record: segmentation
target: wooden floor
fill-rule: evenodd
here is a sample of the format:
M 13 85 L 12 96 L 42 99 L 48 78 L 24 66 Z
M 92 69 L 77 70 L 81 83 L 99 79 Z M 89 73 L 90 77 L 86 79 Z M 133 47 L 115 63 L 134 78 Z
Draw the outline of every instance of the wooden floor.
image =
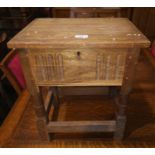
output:
M 51 134 L 52 139 L 50 143 L 43 143 L 39 138 L 35 122 L 35 115 L 33 105 L 31 99 L 27 105 L 25 110 L 13 134 L 9 139 L 2 147 L 92 147 L 151 147 L 155 147 L 155 62 L 148 52 L 144 52 L 141 55 L 135 76 L 136 80 L 135 81 L 134 88 L 132 92 L 129 97 L 129 100 L 127 112 L 127 124 L 126 128 L 125 137 L 122 142 L 114 142 L 112 139 L 112 133 L 108 134 L 106 133 L 90 134 L 86 133 L 80 134 Z M 61 105 L 59 113 L 58 120 L 105 120 L 114 118 L 114 110 L 115 108 L 112 101 L 108 97 L 98 96 L 69 96 L 62 99 Z

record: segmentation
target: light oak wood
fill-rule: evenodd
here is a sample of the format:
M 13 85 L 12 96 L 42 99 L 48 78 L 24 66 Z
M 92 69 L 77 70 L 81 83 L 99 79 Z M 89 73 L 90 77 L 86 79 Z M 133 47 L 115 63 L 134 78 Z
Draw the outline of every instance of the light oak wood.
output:
M 49 19 L 36 19 L 33 21 L 20 32 L 14 38 L 8 42 L 8 47 L 13 48 L 73 48 L 77 48 L 81 47 L 86 48 L 108 48 L 110 47 L 121 48 L 144 47 L 148 47 L 150 43 L 146 37 L 126 18 L 108 18 L 102 19 L 104 18 L 76 19 L 61 18 L 57 19 Z M 79 39 L 75 38 L 75 35 L 88 35 L 88 38 L 84 39 Z
M 26 80 L 27 87 L 31 94 L 33 98 L 35 105 L 34 103 L 35 108 L 35 112 L 37 117 L 37 123 L 38 129 L 40 136 L 41 137 L 43 141 L 48 141 L 49 139 L 48 134 L 46 128 L 46 124 L 48 121 L 48 115 L 47 117 L 45 109 L 44 107 L 42 95 L 41 96 L 40 90 L 38 86 L 37 87 L 33 78 L 32 79 L 32 74 L 30 70 L 30 67 L 28 57 L 27 50 L 25 49 L 20 49 L 20 53 L 19 51 L 21 62 L 22 60 L 22 67 L 24 71 L 24 75 Z
M 58 131 L 62 132 L 77 131 L 115 131 L 114 136 L 115 140 L 121 140 L 125 131 L 126 117 L 126 107 L 128 94 L 132 88 L 135 66 L 137 62 L 139 54 L 139 49 L 150 45 L 149 41 L 128 19 L 122 18 L 108 18 L 104 19 L 36 19 L 14 37 L 8 44 L 9 47 L 23 48 L 19 52 L 20 54 L 27 83 L 28 88 L 32 95 L 34 100 L 37 118 L 37 124 L 40 136 L 44 140 L 49 140 L 48 133 Z M 113 86 L 119 86 L 121 90 L 117 93 L 117 99 L 116 128 L 107 122 L 106 127 L 103 123 L 89 122 L 83 123 L 79 122 L 64 122 L 59 124 L 59 122 L 48 122 L 48 117 L 43 104 L 43 99 L 40 90 L 40 86 L 53 86 L 54 94 L 58 105 L 54 107 L 57 112 L 60 101 L 57 86 Z
M 127 148 L 148 147 L 155 147 L 154 138 L 155 140 L 155 124 L 154 120 L 155 112 L 155 97 L 154 93 L 155 87 L 155 75 L 151 73 L 154 71 L 153 65 L 150 62 L 150 57 L 146 56 L 145 52 L 142 52 L 140 56 L 139 62 L 137 67 L 137 71 L 135 75 L 135 79 L 133 91 L 129 97 L 129 101 L 127 116 L 127 126 L 123 141 L 119 142 L 112 141 L 108 134 L 104 133 L 90 133 L 92 134 L 84 133 L 80 133 L 54 134 L 53 140 L 48 143 L 42 142 L 38 133 L 35 121 L 36 117 L 34 111 L 34 107 L 31 99 L 28 104 L 23 114 L 19 116 L 21 118 L 19 123 L 15 128 L 14 132 L 7 143 L 3 143 L 3 147 L 8 148 L 12 147 L 14 148 L 23 147 L 36 147 L 63 148 L 80 147 L 87 148 L 85 147 L 94 148 L 108 147 L 110 148 L 114 147 L 121 148 L 119 147 Z M 105 102 L 100 101 L 105 97 L 99 96 L 93 96 L 91 95 L 86 97 L 82 96 L 71 96 L 69 97 L 65 96 L 60 109 L 59 114 L 58 121 L 79 119 L 80 120 L 89 120 L 89 118 L 95 120 L 100 120 L 110 118 L 113 116 L 113 111 L 111 106 L 111 102 L 103 100 Z M 150 51 L 146 51 L 150 56 L 151 55 Z M 4 132 L 9 127 L 6 125 Z M 154 60 L 152 56 L 152 60 L 155 64 L 155 58 Z M 24 102 L 23 98 L 20 102 Z M 14 122 L 11 117 L 11 122 Z M 94 112 L 90 110 L 95 109 Z
M 125 129 L 126 119 L 126 109 L 128 98 L 128 96 L 131 91 L 133 83 L 135 73 L 136 73 L 135 71 L 138 60 L 140 50 L 136 48 L 134 49 L 129 49 L 127 52 L 125 68 L 124 76 L 123 79 L 123 83 L 121 89 L 119 93 L 119 95 L 117 95 L 116 106 L 117 104 L 116 121 L 116 131 L 114 137 L 117 140 L 121 140 L 123 137 Z
M 122 85 L 122 82 L 124 70 L 126 54 L 126 49 L 84 49 L 67 50 L 55 49 L 29 49 L 29 53 L 28 55 L 33 76 L 37 84 L 43 86 L 43 85 L 60 86 L 84 86 L 91 85 L 95 86 L 95 85 L 99 86 L 99 85 L 103 86 L 114 85 L 118 86 Z
M 116 123 L 115 121 L 65 121 L 61 122 L 59 121 L 57 122 L 50 122 L 47 126 L 49 132 L 59 132 L 57 133 L 61 132 L 65 133 L 70 132 L 74 133 L 75 131 L 75 133 L 80 132 L 111 132 L 115 131 Z

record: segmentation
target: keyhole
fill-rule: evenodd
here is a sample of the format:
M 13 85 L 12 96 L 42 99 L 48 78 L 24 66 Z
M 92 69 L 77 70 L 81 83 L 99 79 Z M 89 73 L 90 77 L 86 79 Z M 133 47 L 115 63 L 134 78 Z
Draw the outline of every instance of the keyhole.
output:
M 80 51 L 77 51 L 77 55 L 80 59 Z

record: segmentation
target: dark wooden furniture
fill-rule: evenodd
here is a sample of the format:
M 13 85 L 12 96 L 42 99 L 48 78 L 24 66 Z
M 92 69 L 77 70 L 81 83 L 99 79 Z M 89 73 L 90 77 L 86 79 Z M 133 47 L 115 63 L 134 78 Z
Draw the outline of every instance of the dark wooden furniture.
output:
M 2 75 L 0 77 L 0 101 L 1 99 L 0 108 L 0 123 L 2 123 L 4 121 L 12 107 L 13 107 L 14 101 L 16 100 L 17 96 L 20 96 L 23 90 L 23 88 L 21 87 L 16 75 L 14 74 L 12 68 L 11 70 L 10 66 L 14 68 L 14 71 L 17 71 L 19 67 L 20 66 L 14 66 L 20 64 L 11 63 L 16 59 L 17 61 L 17 52 L 13 49 L 6 55 L 0 63 L 0 72 L 2 72 Z M 4 50 L 3 52 L 5 52 Z
M 37 119 L 37 127 L 42 140 L 49 140 L 49 133 L 54 132 L 101 132 L 105 131 L 110 132 L 114 132 L 114 139 L 118 140 L 122 139 L 125 127 L 126 119 L 125 111 L 126 109 L 127 98 L 132 86 L 135 68 L 138 59 L 140 48 L 144 48 L 149 46 L 150 42 L 128 19 L 122 18 L 109 18 L 103 19 L 99 18 L 81 19 L 75 18 L 77 19 L 37 19 L 32 22 L 9 42 L 8 45 L 11 48 L 18 48 L 28 88 L 34 100 Z M 56 110 L 57 109 L 59 101 L 57 89 L 60 86 L 64 86 L 68 87 L 73 86 L 109 86 L 116 87 L 115 92 L 116 97 L 115 99 L 117 107 L 116 120 L 104 121 L 71 121 L 63 122 L 51 121 L 50 110 L 52 104 Z M 40 90 L 40 86 L 51 86 L 51 88 L 44 104 Z M 51 104 L 47 104 L 52 93 L 58 101 Z
M 29 94 L 28 90 L 24 90 L 20 95 L 9 112 L 9 113 L 0 127 L 0 146 L 1 148 L 3 144 L 7 143 L 8 140 L 12 135 L 14 133 L 17 126 L 18 125 L 23 113 L 24 113 L 25 110 L 30 98 L 30 94 Z
M 8 67 L 8 65 L 11 60 L 17 53 L 15 50 L 16 49 L 12 49 L 4 58 L 0 63 L 0 69 L 3 73 L 2 79 L 3 78 L 5 78 L 6 77 L 9 81 L 18 95 L 20 95 L 22 91 L 22 89 L 19 84 L 17 80 L 13 74 Z
M 24 27 L 31 21 L 32 21 L 33 18 L 34 20 L 35 14 L 36 9 L 34 8 L 17 7 L 5 7 L 0 9 L 0 32 L 6 31 L 5 32 L 9 35 L 7 36 L 11 37 L 13 36 L 18 32 Z
M 133 8 L 133 13 L 132 20 L 135 25 L 151 40 L 152 42 L 155 38 L 155 8 L 147 7 L 143 8 Z
M 80 7 L 56 7 L 52 8 L 52 12 L 50 9 L 49 14 L 53 13 L 52 14 L 51 16 L 55 18 L 65 18 L 69 17 L 80 18 L 88 18 L 101 17 L 99 18 L 108 17 L 125 17 L 130 19 L 132 14 L 132 8 L 127 8 L 111 7 Z
M 70 8 L 68 7 L 53 7 L 51 12 L 52 16 L 52 17 L 57 18 L 69 18 L 70 16 Z
M 81 18 L 86 18 L 90 17 L 88 18 L 95 17 L 119 17 L 121 16 L 121 12 L 120 8 L 80 8 L 72 7 L 74 8 L 70 8 L 70 17 Z
M 2 75 L 4 75 L 2 70 L 1 69 L 1 62 L 4 58 L 6 54 L 7 55 L 9 51 L 7 47 L 7 34 L 4 32 L 0 34 L 0 124 L 2 123 L 11 107 L 13 99 L 14 98 L 10 98 L 9 94 L 8 96 L 8 91 L 7 91 L 9 86 L 8 82 L 7 85 L 5 80 L 2 80 L 4 76 Z

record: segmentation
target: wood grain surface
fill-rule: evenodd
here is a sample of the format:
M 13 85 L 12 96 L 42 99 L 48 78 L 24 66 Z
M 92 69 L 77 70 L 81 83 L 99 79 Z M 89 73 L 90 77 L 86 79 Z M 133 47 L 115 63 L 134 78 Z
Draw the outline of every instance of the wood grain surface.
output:
M 104 49 L 70 49 L 66 50 L 58 49 L 41 49 L 35 48 L 37 49 L 29 49 L 28 56 L 31 68 L 32 75 L 35 80 L 37 85 L 44 86 L 48 85 L 53 86 L 96 86 L 94 85 L 101 86 L 111 86 L 109 85 L 121 86 L 122 84 L 124 70 L 126 55 L 126 51 L 129 49 L 110 49 L 112 48 Z
M 118 47 L 116 48 L 123 47 L 121 48 L 130 47 L 148 47 L 150 43 L 146 37 L 126 18 L 89 18 L 85 19 L 73 18 L 59 18 L 51 19 L 45 18 L 47 19 L 36 19 L 33 21 L 8 42 L 8 47 L 11 48 L 68 48 L 77 48 L 81 47 L 85 48 L 91 48 Z M 76 38 L 76 35 L 89 35 L 85 38 Z
M 80 134 L 76 133 L 72 134 L 59 134 L 57 133 L 52 136 L 54 138 L 48 143 L 43 143 L 40 139 L 37 129 L 36 124 L 36 119 L 32 100 L 29 101 L 21 118 L 12 135 L 4 145 L 3 143 L 3 147 L 52 147 L 90 147 L 88 148 L 97 147 L 97 148 L 104 147 L 121 147 L 125 148 L 130 147 L 155 147 L 155 103 L 155 97 L 154 93 L 155 89 L 155 74 L 152 73 L 155 71 L 155 60 L 147 50 L 141 53 L 137 69 L 137 74 L 135 74 L 135 79 L 133 90 L 129 97 L 129 104 L 127 110 L 127 125 L 125 133 L 125 137 L 122 142 L 118 142 L 112 141 L 112 135 L 108 135 L 103 133 L 86 133 Z M 114 112 L 115 108 L 112 101 L 107 98 L 100 96 L 67 96 L 62 99 L 61 105 L 59 111 L 58 120 L 63 120 L 67 121 L 76 120 L 109 120 L 114 117 Z M 10 127 L 5 126 L 6 129 Z M 25 100 L 20 101 L 24 102 Z M 108 138 L 111 137 L 111 140 Z
M 27 82 L 28 90 L 30 91 L 33 98 L 37 118 L 37 122 L 36 122 L 40 136 L 43 141 L 49 141 L 49 135 L 52 131 L 63 132 L 81 131 L 85 132 L 98 131 L 115 131 L 114 138 L 116 140 L 123 140 L 126 122 L 126 108 L 129 91 L 132 87 L 131 82 L 132 84 L 135 67 L 136 66 L 139 54 L 139 49 L 143 47 L 148 47 L 150 43 L 148 39 L 127 19 L 123 18 L 107 18 L 105 19 L 36 19 L 20 32 L 8 43 L 9 47 L 16 48 L 21 48 L 19 52 L 24 73 Z M 48 117 L 44 108 L 42 96 L 40 90 L 40 86 L 64 86 L 121 86 L 121 91 L 117 94 L 119 99 L 119 104 L 116 104 L 117 107 L 116 120 L 113 125 L 109 123 L 93 121 L 92 124 L 89 122 L 61 122 L 57 120 L 59 122 L 48 122 Z M 58 115 L 60 107 L 56 109 Z M 63 127 L 69 129 L 62 130 Z M 59 91 L 55 91 L 57 95 Z M 115 118 L 111 118 L 111 120 L 115 120 Z

